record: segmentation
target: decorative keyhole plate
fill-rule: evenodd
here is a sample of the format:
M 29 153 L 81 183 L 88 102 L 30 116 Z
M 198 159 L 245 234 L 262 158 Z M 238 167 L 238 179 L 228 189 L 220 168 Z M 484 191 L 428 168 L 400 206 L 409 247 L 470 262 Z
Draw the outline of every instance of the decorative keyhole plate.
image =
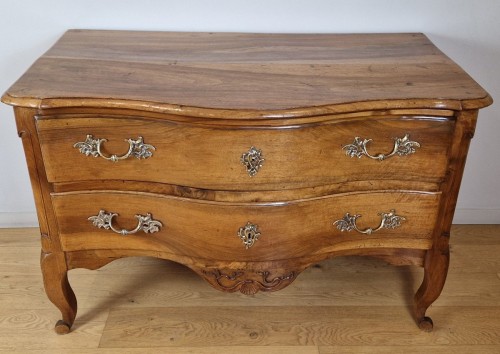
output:
M 237 236 L 242 240 L 244 245 L 245 245 L 246 250 L 253 246 L 255 242 L 259 239 L 260 235 L 261 235 L 258 228 L 258 225 L 252 224 L 251 222 L 247 222 L 247 223 L 244 227 L 240 227 Z
M 257 173 L 262 166 L 264 161 L 264 157 L 263 156 L 262 151 L 252 146 L 247 153 L 242 154 L 240 161 L 245 167 L 249 176 L 252 177 L 257 174 Z

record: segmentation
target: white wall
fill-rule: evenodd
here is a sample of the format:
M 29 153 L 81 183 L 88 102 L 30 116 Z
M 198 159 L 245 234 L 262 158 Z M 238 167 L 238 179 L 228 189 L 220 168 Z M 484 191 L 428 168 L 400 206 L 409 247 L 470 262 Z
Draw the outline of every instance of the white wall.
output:
M 303 32 L 424 32 L 439 47 L 474 77 L 493 97 L 497 103 L 481 112 L 476 135 L 472 143 L 455 219 L 456 223 L 500 223 L 500 160 L 499 156 L 500 108 L 500 1 L 494 0 L 271 0 L 114 0 L 0 0 L 0 91 L 4 92 L 29 66 L 33 61 L 52 45 L 65 30 L 71 28 L 158 30 L 179 31 Z M 20 140 L 17 136 L 11 107 L 0 105 L 0 227 L 36 225 L 34 205 Z

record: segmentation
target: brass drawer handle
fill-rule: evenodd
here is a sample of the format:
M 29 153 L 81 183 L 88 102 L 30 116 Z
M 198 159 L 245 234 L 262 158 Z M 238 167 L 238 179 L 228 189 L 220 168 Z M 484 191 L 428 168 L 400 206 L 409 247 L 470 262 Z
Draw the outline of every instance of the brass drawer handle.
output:
M 254 245 L 254 244 L 259 238 L 261 234 L 258 229 L 258 225 L 253 224 L 250 222 L 246 222 L 248 223 L 244 226 L 239 228 L 239 230 L 237 236 L 242 240 L 244 245 L 246 249 L 248 249 Z
M 392 210 L 388 213 L 378 213 L 382 218 L 380 225 L 376 229 L 368 228 L 364 230 L 359 230 L 356 224 L 356 220 L 362 215 L 351 215 L 347 212 L 342 219 L 334 221 L 333 224 L 341 231 L 350 231 L 354 230 L 362 234 L 367 234 L 369 235 L 380 230 L 384 228 L 393 229 L 401 226 L 401 223 L 407 219 L 402 216 L 396 215 L 396 210 Z
M 359 137 L 355 137 L 354 142 L 350 144 L 343 146 L 342 148 L 348 156 L 361 158 L 364 155 L 372 159 L 381 161 L 386 159 L 395 155 L 404 156 L 412 154 L 416 152 L 416 148 L 420 148 L 420 143 L 413 141 L 409 140 L 409 134 L 405 134 L 404 138 L 395 138 L 394 146 L 392 151 L 388 154 L 378 154 L 374 156 L 368 153 L 366 146 L 373 139 L 363 139 Z
M 87 135 L 85 142 L 78 142 L 73 145 L 76 149 L 77 147 L 81 153 L 87 156 L 100 157 L 109 161 L 116 162 L 120 160 L 124 160 L 132 156 L 138 159 L 145 159 L 151 157 L 154 151 L 156 150 L 154 146 L 148 144 L 144 144 L 143 137 L 139 136 L 137 140 L 131 139 L 125 139 L 129 144 L 129 149 L 127 153 L 121 156 L 116 155 L 106 156 L 101 152 L 101 145 L 108 140 L 104 139 L 95 138 L 91 135 Z
M 247 172 L 250 177 L 252 177 L 257 174 L 257 173 L 262 166 L 264 161 L 262 151 L 253 146 L 245 153 L 243 153 L 240 159 L 241 163 L 246 167 Z
M 160 231 L 160 228 L 163 226 L 161 222 L 153 219 L 150 213 L 147 213 L 145 216 L 141 215 L 135 215 L 138 221 L 136 228 L 132 230 L 117 230 L 112 224 L 113 218 L 118 215 L 117 213 L 107 212 L 104 210 L 100 210 L 98 215 L 89 217 L 88 220 L 90 220 L 95 227 L 110 230 L 123 236 L 137 233 L 138 231 L 142 231 L 145 233 L 154 233 Z

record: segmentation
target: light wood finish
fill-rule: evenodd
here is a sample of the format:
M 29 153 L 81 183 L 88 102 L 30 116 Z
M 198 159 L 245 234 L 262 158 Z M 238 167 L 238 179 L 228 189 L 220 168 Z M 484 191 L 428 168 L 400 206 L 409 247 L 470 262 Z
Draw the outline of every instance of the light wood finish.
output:
M 359 117 L 344 121 L 331 116 L 332 122 L 305 126 L 300 129 L 295 125 L 276 126 L 271 128 L 238 126 L 238 129 L 203 122 L 205 126 L 181 124 L 175 121 L 160 121 L 138 117 L 76 118 L 59 118 L 41 117 L 37 124 L 48 180 L 55 183 L 82 180 L 97 180 L 118 179 L 147 181 L 219 190 L 264 190 L 281 189 L 285 180 L 289 188 L 313 187 L 320 185 L 346 182 L 352 180 L 388 180 L 441 182 L 446 172 L 447 148 L 450 143 L 453 122 L 442 117 L 414 116 Z M 156 149 L 151 158 L 140 160 L 133 158 L 115 163 L 83 154 L 72 146 L 78 142 L 83 142 L 89 133 L 95 138 L 109 139 L 102 145 L 107 156 L 113 154 L 124 155 L 129 147 L 126 139 L 142 136 L 145 143 L 153 145 Z M 407 135 L 422 146 L 414 154 L 406 156 L 395 156 L 383 162 L 367 158 L 350 158 L 341 147 L 353 143 L 355 137 L 374 140 L 366 146 L 371 155 L 388 154 L 393 150 L 395 138 L 402 138 Z M 246 169 L 240 162 L 241 155 L 249 150 L 252 145 L 261 150 L 265 160 L 263 166 L 253 178 L 249 178 Z
M 347 353 L 496 353 L 500 351 L 500 340 L 497 329 L 500 325 L 500 270 L 500 225 L 457 225 L 452 228 L 450 272 L 443 293 L 429 311 L 438 319 L 432 333 L 422 333 L 411 323 L 412 289 L 418 288 L 423 272 L 416 267 L 391 267 L 378 260 L 361 257 L 339 257 L 324 261 L 304 272 L 298 281 L 281 291 L 272 294 L 260 293 L 252 297 L 214 291 L 189 270 L 175 263 L 146 257 L 125 258 L 111 263 L 97 272 L 80 269 L 69 272 L 73 287 L 79 295 L 80 312 L 71 335 L 61 337 L 50 331 L 57 316 L 47 298 L 39 295 L 43 290 L 42 278 L 36 258 L 39 254 L 38 229 L 0 229 L 0 352 L 29 354 L 68 353 L 117 353 L 168 353 L 213 354 L 217 353 L 316 354 Z M 201 332 L 187 330 L 180 333 L 179 328 L 202 328 Z M 374 326 L 359 325 L 366 320 Z
M 401 248 L 430 249 L 433 228 L 435 223 L 437 206 L 440 200 L 440 194 L 401 192 L 358 193 L 332 196 L 297 202 L 281 203 L 218 203 L 144 194 L 106 191 L 102 192 L 58 194 L 52 196 L 57 217 L 63 251 L 104 249 L 155 250 L 159 252 L 171 253 L 175 260 L 176 255 L 200 259 L 200 263 L 190 265 L 202 266 L 206 262 L 222 265 L 226 262 L 241 262 L 240 267 L 245 268 L 247 262 L 285 260 L 293 258 L 314 257 L 322 258 L 331 253 L 362 248 L 389 248 L 396 244 Z M 87 218 L 97 214 L 100 209 L 119 214 L 113 221 L 117 229 L 133 229 L 137 224 L 136 214 L 151 213 L 154 219 L 162 222 L 163 226 L 159 232 L 152 234 L 141 232 L 124 237 L 110 230 L 98 229 Z M 380 213 L 395 209 L 397 214 L 407 218 L 397 229 L 383 229 L 370 235 L 354 232 L 342 232 L 333 225 L 334 221 L 341 219 L 347 213 L 363 215 L 357 222 L 361 229 L 377 227 L 381 221 Z M 246 249 L 236 232 L 249 221 L 259 226 L 261 236 L 252 247 Z M 306 242 L 312 239 L 316 242 Z
M 187 115 L 241 117 L 315 115 L 345 111 L 359 111 L 364 109 L 411 108 L 475 109 L 491 103 L 489 95 L 460 68 L 441 52 L 423 34 L 293 34 L 175 33 L 71 30 L 57 44 L 35 63 L 29 72 L 9 90 L 3 100 L 11 104 L 42 108 L 92 106 L 141 109 Z
M 71 30 L 4 94 L 2 101 L 15 106 L 17 126 L 25 151 L 39 217 L 42 248 L 41 266 L 47 296 L 62 313 L 55 331 L 66 334 L 74 323 L 77 302 L 68 280 L 68 271 L 78 268 L 97 269 L 122 257 L 149 256 L 173 260 L 189 267 L 219 290 L 248 294 L 285 289 L 304 270 L 327 257 L 351 255 L 376 257 L 394 265 L 414 265 L 424 267 L 424 278 L 414 300 L 413 316 L 420 328 L 431 331 L 433 324 L 426 312 L 442 291 L 448 271 L 450 229 L 470 140 L 473 136 L 479 108 L 492 104 L 491 96 L 421 34 L 328 35 L 169 33 Z M 299 310 L 307 318 L 296 329 L 305 342 L 292 343 L 318 345 L 332 337 L 338 324 L 326 320 L 354 313 L 368 327 L 378 328 L 364 307 L 339 311 L 329 303 L 316 311 Z M 74 145 L 89 136 L 108 140 L 101 149 L 107 156 L 127 152 L 126 139 L 142 138 L 157 149 L 150 158 L 113 161 L 83 155 Z M 116 235 L 110 230 L 96 229 L 88 219 L 101 211 L 120 213 L 113 221 L 118 229 L 132 229 L 138 224 L 134 214 L 150 214 L 164 226 L 155 234 Z M 114 345 L 122 324 L 136 317 L 135 311 L 111 311 L 109 333 L 100 343 Z M 264 162 L 260 170 L 252 177 L 241 162 L 242 157 L 252 146 L 262 151 Z M 258 225 L 261 237 L 247 250 L 236 233 L 248 223 Z M 219 309 L 199 315 L 195 307 L 187 313 L 202 324 L 213 319 L 224 322 L 230 311 Z M 345 147 L 357 138 L 373 156 L 392 153 L 390 158 L 346 155 Z M 256 311 L 258 327 L 271 330 L 274 324 L 258 322 L 278 315 Z M 414 143 L 398 151 L 394 144 L 405 136 Z M 349 223 L 334 223 L 349 216 L 358 218 L 358 231 Z M 274 342 L 262 337 L 264 345 L 289 342 L 286 334 Z M 400 308 L 389 308 L 386 316 L 401 316 Z M 184 314 L 172 311 L 173 326 Z M 457 326 L 456 313 L 451 314 L 449 326 Z M 405 220 L 381 214 L 393 211 Z M 151 309 L 151 316 L 169 311 Z M 191 331 L 181 323 L 176 331 Z M 293 307 L 283 308 L 288 317 Z M 243 313 L 248 301 L 237 309 Z M 148 322 L 149 315 L 136 323 Z M 380 322 L 383 311 L 375 313 Z M 371 233 L 376 227 L 389 226 Z

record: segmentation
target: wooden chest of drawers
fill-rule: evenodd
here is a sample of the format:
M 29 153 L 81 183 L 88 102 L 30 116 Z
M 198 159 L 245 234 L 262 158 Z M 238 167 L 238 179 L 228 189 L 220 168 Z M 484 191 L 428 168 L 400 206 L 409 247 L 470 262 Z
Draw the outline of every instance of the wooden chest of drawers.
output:
M 396 265 L 415 265 L 424 267 L 424 281 L 415 296 L 414 318 L 422 329 L 432 330 L 432 321 L 424 314 L 443 289 L 449 261 L 449 233 L 469 143 L 474 131 L 478 109 L 493 103 L 488 94 L 421 34 L 339 35 L 307 35 L 137 32 L 70 30 L 7 91 L 1 101 L 15 106 L 16 120 L 25 150 L 40 223 L 42 251 L 41 265 L 47 297 L 60 309 L 63 319 L 56 324 L 57 333 L 68 333 L 76 315 L 76 299 L 67 279 L 67 271 L 80 267 L 96 269 L 120 257 L 141 255 L 165 258 L 188 266 L 219 290 L 249 294 L 285 288 L 307 267 L 331 256 L 348 255 L 376 256 Z

